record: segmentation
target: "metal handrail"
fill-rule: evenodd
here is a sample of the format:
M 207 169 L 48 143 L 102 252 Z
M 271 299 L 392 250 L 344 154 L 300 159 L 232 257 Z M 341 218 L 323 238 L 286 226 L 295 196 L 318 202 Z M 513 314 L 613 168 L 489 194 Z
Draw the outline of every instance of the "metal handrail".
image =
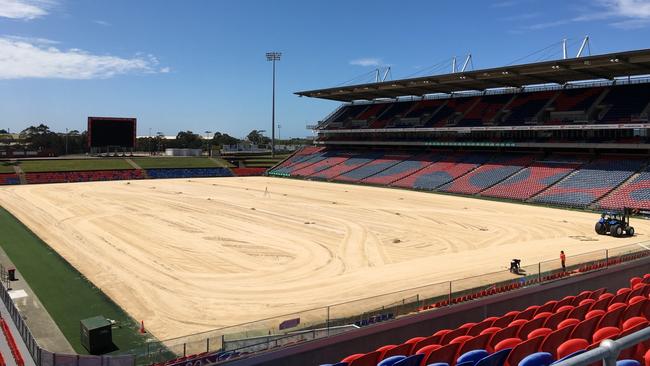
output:
M 616 360 L 620 352 L 639 343 L 650 339 L 650 327 L 646 327 L 646 328 L 616 340 L 607 339 L 601 342 L 599 347 L 557 363 L 553 366 L 586 366 L 601 360 L 603 361 L 603 366 L 616 366 Z

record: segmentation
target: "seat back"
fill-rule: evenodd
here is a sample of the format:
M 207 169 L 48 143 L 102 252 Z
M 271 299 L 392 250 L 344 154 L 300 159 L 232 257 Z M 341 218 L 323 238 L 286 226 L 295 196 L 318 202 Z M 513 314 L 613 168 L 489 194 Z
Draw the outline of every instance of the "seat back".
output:
M 573 309 L 567 316 L 567 318 L 574 318 L 579 320 L 583 320 L 586 314 L 590 309 L 591 311 L 591 307 L 597 303 L 597 302 L 593 304 L 591 304 L 587 303 L 582 305 L 580 305 Z
M 636 301 L 636 299 L 634 303 L 628 305 L 622 315 L 621 320 L 624 321 L 633 317 L 636 317 L 640 315 L 642 311 L 647 305 L 648 300 L 644 298 L 642 300 Z
M 396 362 L 393 366 L 420 366 L 423 358 L 424 358 L 424 354 L 417 354 L 408 357 L 400 361 Z
M 488 343 L 493 334 L 484 334 L 476 336 L 471 339 L 464 342 L 458 351 L 461 355 L 469 351 L 480 349 L 484 349 L 488 348 Z
M 543 341 L 540 346 L 539 351 L 543 352 L 547 352 L 551 354 L 555 358 L 557 358 L 557 350 L 560 345 L 568 339 L 575 326 L 576 325 L 572 325 L 557 330 L 547 335 Z
M 506 361 L 505 366 L 517 366 L 521 360 L 522 360 L 529 354 L 537 352 L 540 346 L 544 339 L 543 337 L 536 337 L 522 342 L 515 346 L 510 353 Z
M 510 327 L 504 328 L 500 330 L 493 334 L 492 338 L 490 340 L 489 344 L 492 348 L 498 343 L 505 339 L 509 338 L 513 338 L 516 337 L 519 327 L 517 326 L 512 326 L 514 327 Z
M 499 351 L 495 352 L 488 356 L 478 361 L 474 366 L 502 366 L 509 354 L 512 349 L 506 349 Z
M 493 319 L 489 319 L 491 320 L 485 320 L 476 324 L 469 329 L 467 333 L 467 335 L 477 336 L 478 335 L 484 330 L 490 327 L 491 327 L 495 320 Z
M 536 329 L 541 328 L 546 320 L 546 318 L 537 318 L 529 321 L 521 326 L 518 332 L 518 337 L 521 339 L 527 339 L 529 333 Z
M 515 318 L 515 320 L 519 319 L 530 320 L 534 315 L 539 307 L 540 306 L 530 306 L 525 310 L 519 313 Z
M 384 352 L 383 357 L 384 359 L 390 357 L 395 356 L 399 356 L 401 355 L 406 356 L 410 355 L 413 348 L 414 343 L 403 343 Z
M 449 344 L 441 347 L 431 352 L 425 359 L 424 365 L 428 365 L 432 363 L 436 363 L 443 362 L 449 365 L 453 365 L 455 360 L 457 356 L 457 352 L 460 347 L 460 344 L 456 343 L 454 344 Z
M 585 339 L 579 338 L 573 338 L 564 342 L 558 347 L 557 354 L 557 359 L 561 359 L 572 354 L 576 352 L 585 350 L 589 347 L 589 343 Z
M 607 310 L 608 305 L 612 302 L 610 301 L 615 297 L 612 296 L 608 297 L 604 297 L 598 300 L 594 303 L 592 305 L 590 309 L 591 310 Z
M 373 351 L 353 360 L 349 363 L 349 366 L 376 366 L 379 361 L 379 357 L 381 353 L 381 352 L 377 351 Z
M 619 328 L 615 327 L 605 327 L 603 328 L 597 329 L 593 334 L 592 339 L 592 343 L 599 343 L 603 340 L 608 339 L 615 339 L 619 336 L 620 332 Z
M 466 332 L 467 334 L 469 328 L 456 328 L 450 332 L 446 333 L 441 339 L 438 343 L 439 344 L 443 344 L 441 345 L 447 344 L 452 340 L 460 336 L 466 335 Z
M 527 356 L 519 362 L 518 366 L 546 366 L 550 365 L 553 361 L 553 357 L 550 353 L 544 352 L 537 352 Z
M 619 307 L 609 311 L 603 316 L 598 324 L 597 323 L 597 328 L 610 327 L 618 327 L 623 313 L 627 307 Z
M 515 319 L 515 317 L 519 314 L 517 313 L 509 313 L 495 320 L 491 326 L 492 327 L 496 327 L 503 328 L 507 327 L 510 322 Z
M 544 327 L 552 329 L 556 329 L 557 325 L 568 316 L 570 310 L 565 310 L 563 311 L 554 313 L 546 319 L 543 325 Z
M 576 326 L 570 336 L 570 338 L 592 339 L 590 338 L 600 320 L 603 316 L 596 316 L 589 319 L 584 320 L 578 324 Z

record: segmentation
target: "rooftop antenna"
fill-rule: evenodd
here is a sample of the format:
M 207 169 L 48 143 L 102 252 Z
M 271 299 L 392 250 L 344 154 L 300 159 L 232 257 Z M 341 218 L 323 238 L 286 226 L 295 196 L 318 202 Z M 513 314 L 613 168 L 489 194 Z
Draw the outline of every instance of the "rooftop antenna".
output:
M 588 46 L 589 50 L 589 55 L 590 53 L 590 46 L 589 37 L 590 36 L 586 35 L 583 40 L 579 50 L 576 56 L 576 58 L 580 58 L 581 57 L 584 50 L 585 46 Z
M 456 64 L 457 60 L 456 56 L 453 56 L 452 61 L 452 73 L 456 73 Z
M 391 68 L 392 67 L 388 66 L 385 71 L 383 77 L 381 81 L 383 82 L 386 81 L 387 77 L 391 72 Z
M 467 56 L 461 69 L 461 72 L 465 72 L 468 65 L 472 60 L 472 56 L 470 52 Z M 473 66 L 473 63 L 472 64 Z
M 563 59 L 567 59 L 567 40 L 565 37 L 562 41 L 562 45 Z

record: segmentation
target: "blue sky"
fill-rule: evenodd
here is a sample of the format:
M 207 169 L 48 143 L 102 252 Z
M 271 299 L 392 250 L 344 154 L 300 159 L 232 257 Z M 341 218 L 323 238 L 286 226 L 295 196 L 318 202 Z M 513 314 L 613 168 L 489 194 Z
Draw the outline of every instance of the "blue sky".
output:
M 373 68 L 391 66 L 391 78 L 449 72 L 449 58 L 472 53 L 474 69 L 504 65 L 569 37 L 570 53 L 574 55 L 584 34 L 590 35 L 592 54 L 650 47 L 650 0 L 559 0 L 435 1 L 329 0 L 315 1 L 183 0 L 173 1 L 149 0 L 0 0 L 0 127 L 18 131 L 30 124 L 43 122 L 60 132 L 66 128 L 84 130 L 88 115 L 138 117 L 138 134 L 160 131 L 169 135 L 181 130 L 225 132 L 240 138 L 253 129 L 270 129 L 271 91 L 271 67 L 263 54 L 272 50 L 284 52 L 277 70 L 277 121 L 282 125 L 281 137 L 302 137 L 311 134 L 304 127 L 330 113 L 339 103 L 298 97 L 292 92 L 338 85 L 352 79 L 358 82 L 370 81 Z M 526 62 L 560 57 L 561 47 L 557 45 L 518 62 Z

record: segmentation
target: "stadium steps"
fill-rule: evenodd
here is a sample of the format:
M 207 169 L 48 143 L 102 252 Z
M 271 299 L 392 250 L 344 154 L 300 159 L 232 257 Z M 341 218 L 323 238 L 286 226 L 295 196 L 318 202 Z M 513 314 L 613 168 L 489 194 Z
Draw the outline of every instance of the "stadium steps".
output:
M 563 178 L 551 185 L 540 191 L 536 194 L 532 196 L 528 199 L 523 202 L 533 202 L 536 198 L 555 186 L 562 183 L 566 180 L 571 178 L 573 176 L 579 172 L 581 167 L 589 163 L 589 161 L 578 167 L 572 172 L 568 174 Z
M 24 172 L 18 163 L 15 160 L 16 164 L 13 165 L 14 170 L 20 181 L 20 184 L 27 184 L 27 182 L 26 177 Z
M 421 120 L 421 124 L 424 125 L 425 125 L 435 117 L 443 108 L 447 106 L 447 105 L 451 99 L 446 99 L 435 111 L 424 120 Z
M 486 124 L 490 125 L 494 125 L 497 124 L 497 119 L 500 119 L 504 114 L 504 110 L 506 110 L 513 102 L 516 98 L 517 98 L 518 94 L 513 94 L 513 95 L 494 115 Z
M 149 177 L 145 169 L 142 169 L 136 162 L 129 158 L 125 158 L 125 161 L 133 167 L 134 169 L 142 171 L 142 173 L 145 179 L 149 179 Z
M 641 173 L 645 171 L 648 167 L 648 162 L 641 167 L 641 169 L 632 175 L 626 180 L 611 190 L 607 193 L 603 195 L 594 202 L 593 202 L 587 207 L 591 209 L 596 209 L 600 208 L 600 202 L 607 199 L 611 195 L 616 194 L 618 190 L 622 189 L 628 185 L 639 177 Z

